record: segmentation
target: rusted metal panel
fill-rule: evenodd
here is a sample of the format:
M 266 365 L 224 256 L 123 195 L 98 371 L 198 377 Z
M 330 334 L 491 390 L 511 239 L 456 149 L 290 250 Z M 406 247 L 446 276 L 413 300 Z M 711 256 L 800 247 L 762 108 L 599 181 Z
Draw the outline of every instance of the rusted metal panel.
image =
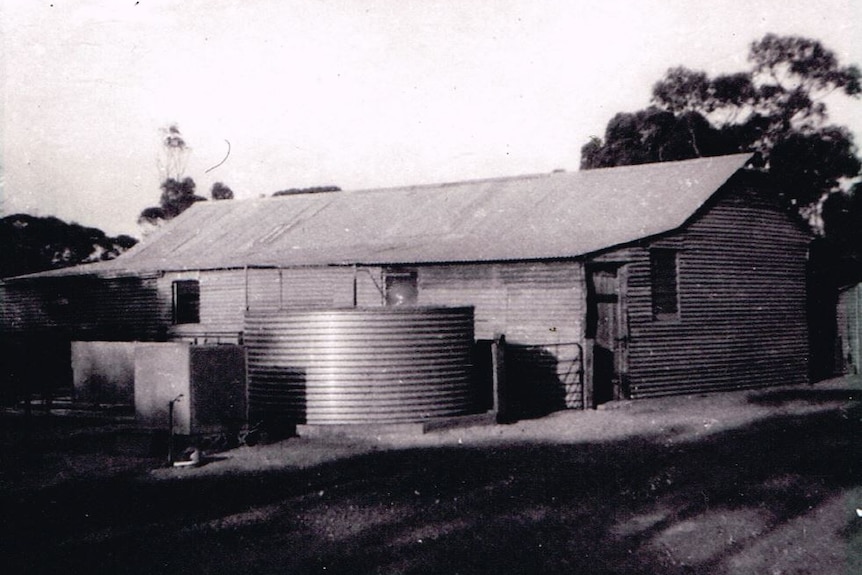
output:
M 251 419 L 276 419 L 298 423 L 323 424 L 400 422 L 420 421 L 428 418 L 468 414 L 476 411 L 477 395 L 471 372 L 471 353 L 473 342 L 473 317 L 471 308 L 368 308 L 359 309 L 288 311 L 269 313 L 250 311 L 247 316 L 245 333 L 249 365 L 249 409 Z
M 628 384 L 632 398 L 806 382 L 808 349 L 806 315 L 806 259 L 809 237 L 800 230 L 775 203 L 767 200 L 746 185 L 740 184 L 682 231 L 674 235 L 678 249 L 679 318 L 674 320 L 658 320 L 653 317 L 648 249 L 656 244 L 627 249 Z

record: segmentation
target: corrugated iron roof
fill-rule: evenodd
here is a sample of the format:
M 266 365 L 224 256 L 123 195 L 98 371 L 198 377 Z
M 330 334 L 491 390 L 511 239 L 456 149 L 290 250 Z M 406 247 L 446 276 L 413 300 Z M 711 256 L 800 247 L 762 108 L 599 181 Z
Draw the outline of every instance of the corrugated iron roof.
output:
M 208 269 L 253 266 L 284 266 L 494 261 L 574 257 L 673 230 L 683 225 L 751 157 L 748 153 L 675 162 L 390 189 L 293 195 L 282 197 L 198 203 L 124 255 L 113 261 L 48 272 L 38 275 L 63 275 L 78 273 L 136 273 L 161 270 Z

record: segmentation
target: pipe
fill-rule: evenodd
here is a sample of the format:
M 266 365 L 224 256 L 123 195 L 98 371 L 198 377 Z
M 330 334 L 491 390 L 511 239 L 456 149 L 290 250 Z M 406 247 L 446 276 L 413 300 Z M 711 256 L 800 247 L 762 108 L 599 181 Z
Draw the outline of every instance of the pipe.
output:
M 174 462 L 174 457 L 173 453 L 174 447 L 174 427 L 173 422 L 174 404 L 180 401 L 184 394 L 180 394 L 175 398 L 168 402 L 169 435 L 168 454 L 168 460 L 167 462 L 168 466 L 172 466 Z

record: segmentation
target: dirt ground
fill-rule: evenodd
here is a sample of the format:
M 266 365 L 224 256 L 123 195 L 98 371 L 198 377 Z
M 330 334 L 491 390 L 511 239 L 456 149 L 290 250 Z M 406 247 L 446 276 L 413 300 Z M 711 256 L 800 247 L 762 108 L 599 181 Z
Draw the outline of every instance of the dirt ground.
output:
M 35 415 L 25 428 L 21 414 L 7 412 L 0 417 L 0 547 L 4 573 L 410 573 L 567 573 L 831 575 L 862 573 L 862 378 L 845 378 L 804 386 L 614 403 L 596 411 L 568 411 L 506 425 L 474 425 L 415 435 L 380 434 L 360 439 L 291 439 L 212 454 L 197 468 L 165 468 L 162 457 L 149 457 L 128 421 Z

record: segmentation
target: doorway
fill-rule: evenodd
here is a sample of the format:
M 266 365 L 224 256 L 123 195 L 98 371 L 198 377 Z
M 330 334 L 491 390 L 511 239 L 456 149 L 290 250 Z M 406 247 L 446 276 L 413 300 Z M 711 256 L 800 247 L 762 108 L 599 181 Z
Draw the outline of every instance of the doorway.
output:
M 628 394 L 626 383 L 628 335 L 628 325 L 625 304 L 625 267 L 619 264 L 600 264 L 587 267 L 588 291 L 587 337 L 593 339 L 592 364 L 592 401 L 593 407 L 609 401 L 626 398 Z

